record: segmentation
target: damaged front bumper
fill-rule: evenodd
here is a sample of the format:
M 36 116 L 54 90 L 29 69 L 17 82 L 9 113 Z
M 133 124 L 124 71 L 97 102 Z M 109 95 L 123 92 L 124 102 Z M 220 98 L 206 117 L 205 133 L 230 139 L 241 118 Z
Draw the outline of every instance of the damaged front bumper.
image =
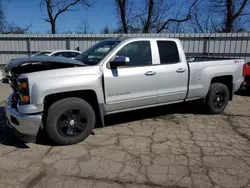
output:
M 24 135 L 32 137 L 36 137 L 40 128 L 42 124 L 42 118 L 41 114 L 34 114 L 36 115 L 25 114 L 19 113 L 17 109 L 13 106 L 13 94 L 11 94 L 7 100 L 5 105 L 5 109 L 7 118 L 7 125 L 11 128 L 13 128 L 21 134 Z

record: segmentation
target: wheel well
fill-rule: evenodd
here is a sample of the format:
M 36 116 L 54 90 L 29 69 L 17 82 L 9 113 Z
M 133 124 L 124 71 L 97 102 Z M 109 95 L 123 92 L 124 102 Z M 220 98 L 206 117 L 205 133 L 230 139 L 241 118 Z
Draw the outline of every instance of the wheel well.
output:
M 100 111 L 98 103 L 97 95 L 96 95 L 95 91 L 91 90 L 82 90 L 80 91 L 74 91 L 66 92 L 51 94 L 45 97 L 44 102 L 44 116 L 43 114 L 44 120 L 47 116 L 47 113 L 50 106 L 57 101 L 61 100 L 62 99 L 73 97 L 75 97 L 83 99 L 89 103 L 93 108 L 95 112 L 97 119 L 97 126 L 99 123 L 100 115 Z
M 233 98 L 233 76 L 229 75 L 225 76 L 221 76 L 215 77 L 211 80 L 211 84 L 214 83 L 221 83 L 227 86 L 230 93 L 230 98 L 228 99 L 232 100 Z

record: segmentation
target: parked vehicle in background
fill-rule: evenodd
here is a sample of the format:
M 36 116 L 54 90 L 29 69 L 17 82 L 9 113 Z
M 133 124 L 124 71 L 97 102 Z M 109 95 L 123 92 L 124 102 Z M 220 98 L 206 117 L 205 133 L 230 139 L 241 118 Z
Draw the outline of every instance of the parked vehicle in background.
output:
M 234 92 L 238 90 L 243 82 L 243 59 L 228 59 L 194 58 L 188 63 L 180 41 L 176 39 L 147 37 L 134 37 L 132 38 L 122 38 L 105 40 L 98 43 L 74 59 L 44 57 L 22 58 L 11 61 L 6 68 L 6 74 L 14 91 L 8 99 L 5 107 L 9 125 L 25 135 L 36 136 L 39 130 L 43 129 L 56 144 L 65 145 L 77 143 L 87 138 L 91 133 L 96 124 L 104 125 L 104 116 L 110 114 L 182 102 L 194 100 L 202 100 L 209 114 L 219 114 L 223 112 L 229 101 L 233 99 Z
M 247 89 L 250 90 L 250 62 L 249 62 L 245 64 L 244 67 L 243 75 L 245 79 L 244 80 L 243 86 Z
M 32 56 L 32 57 L 43 56 L 56 56 L 70 58 L 74 58 L 80 54 L 81 54 L 81 52 L 74 50 L 58 50 L 56 51 L 42 51 L 37 53 Z

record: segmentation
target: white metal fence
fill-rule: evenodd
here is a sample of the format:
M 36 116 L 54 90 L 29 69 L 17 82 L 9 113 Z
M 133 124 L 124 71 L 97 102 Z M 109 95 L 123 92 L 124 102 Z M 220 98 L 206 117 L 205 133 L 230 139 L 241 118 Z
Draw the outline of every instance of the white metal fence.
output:
M 10 59 L 16 58 L 24 56 L 29 56 L 39 51 L 44 50 L 74 49 L 79 48 L 80 51 L 84 51 L 95 43 L 101 40 L 114 37 L 118 37 L 120 34 L 58 34 L 54 35 L 50 34 L 34 34 L 14 35 L 9 34 L 5 35 L 0 35 L 0 65 L 6 64 Z M 134 34 L 122 35 L 125 36 L 157 36 L 164 37 L 179 38 L 182 42 L 185 51 L 187 55 L 194 56 L 201 56 L 224 57 L 235 57 L 246 58 L 247 61 L 250 61 L 250 33 L 223 33 L 201 34 L 182 34 L 177 33 L 175 34 Z

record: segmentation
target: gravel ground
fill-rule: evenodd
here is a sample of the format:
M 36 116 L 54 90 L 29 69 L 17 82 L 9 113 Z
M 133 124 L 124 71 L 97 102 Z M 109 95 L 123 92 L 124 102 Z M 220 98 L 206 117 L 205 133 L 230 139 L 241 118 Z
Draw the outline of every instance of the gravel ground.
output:
M 169 106 L 113 115 L 106 118 L 106 127 L 93 130 L 95 134 L 83 142 L 72 146 L 58 147 L 47 144 L 25 144 L 15 137 L 12 131 L 6 127 L 4 120 L 4 110 L 0 107 L 0 187 L 39 187 L 50 188 L 62 187 L 111 188 L 132 188 L 137 187 L 141 188 L 162 187 L 180 188 L 193 187 L 230 187 L 234 188 L 241 187 L 250 187 L 250 97 L 237 95 L 222 115 L 213 116 L 201 114 L 201 107 L 191 104 Z M 7 86 L 0 85 L 0 105 L 10 91 Z

